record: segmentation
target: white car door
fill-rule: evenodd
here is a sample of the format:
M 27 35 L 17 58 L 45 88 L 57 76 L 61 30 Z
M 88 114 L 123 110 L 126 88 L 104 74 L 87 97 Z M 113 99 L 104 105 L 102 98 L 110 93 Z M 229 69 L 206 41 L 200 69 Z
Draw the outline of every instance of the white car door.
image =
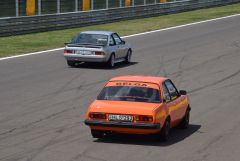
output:
M 112 35 L 114 40 L 116 44 L 116 50 L 118 54 L 119 55 L 115 57 L 117 58 L 122 58 L 126 56 L 126 49 L 124 41 L 122 41 L 120 37 L 115 33 L 113 34 Z
M 109 48 L 111 52 L 114 51 L 115 53 L 115 58 L 119 58 L 120 52 L 119 54 L 120 50 L 118 50 L 118 46 L 115 41 L 112 35 L 111 35 L 109 39 Z

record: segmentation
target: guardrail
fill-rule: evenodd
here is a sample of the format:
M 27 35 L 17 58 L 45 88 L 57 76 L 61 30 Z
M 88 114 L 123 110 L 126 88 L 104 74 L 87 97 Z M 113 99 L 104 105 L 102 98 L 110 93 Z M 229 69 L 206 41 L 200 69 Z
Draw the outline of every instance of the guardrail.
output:
M 169 3 L 148 5 L 133 7 L 121 8 L 98 10 L 94 11 L 82 12 L 59 14 L 36 16 L 18 17 L 12 18 L 0 18 L 0 36 L 4 36 L 24 34 L 29 33 L 46 31 L 62 29 L 84 26 L 98 24 L 106 23 L 116 21 L 128 19 L 137 18 L 147 17 L 179 12 L 215 6 L 223 5 L 240 2 L 240 0 L 186 0 L 188 1 L 173 2 Z

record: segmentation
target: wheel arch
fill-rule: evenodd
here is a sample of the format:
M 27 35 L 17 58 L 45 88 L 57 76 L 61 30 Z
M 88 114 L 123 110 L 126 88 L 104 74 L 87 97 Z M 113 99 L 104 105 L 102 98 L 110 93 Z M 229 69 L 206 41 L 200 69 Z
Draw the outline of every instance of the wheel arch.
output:
M 169 120 L 170 128 L 171 126 L 171 116 L 169 115 L 168 114 L 162 125 L 161 124 L 161 129 L 165 124 L 168 119 Z

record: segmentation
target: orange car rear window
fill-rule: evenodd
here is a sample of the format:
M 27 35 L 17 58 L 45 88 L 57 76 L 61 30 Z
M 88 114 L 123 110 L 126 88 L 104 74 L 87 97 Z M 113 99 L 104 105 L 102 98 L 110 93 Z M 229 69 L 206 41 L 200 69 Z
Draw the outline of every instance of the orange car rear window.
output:
M 134 82 L 130 81 L 132 82 L 124 81 L 113 81 L 115 82 L 110 82 L 105 86 L 130 86 L 145 87 L 150 88 L 159 89 L 159 86 L 156 84 L 152 83 L 138 82 Z

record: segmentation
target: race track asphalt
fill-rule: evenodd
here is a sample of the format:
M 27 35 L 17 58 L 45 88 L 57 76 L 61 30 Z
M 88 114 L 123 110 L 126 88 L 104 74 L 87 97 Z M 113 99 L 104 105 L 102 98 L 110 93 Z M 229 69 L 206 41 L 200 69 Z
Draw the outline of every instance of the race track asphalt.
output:
M 240 69 L 240 16 L 230 18 L 144 35 L 124 39 L 132 43 L 134 52 L 133 63 L 129 65 L 120 64 L 114 69 L 107 69 L 100 65 L 82 65 L 77 68 L 68 68 L 61 51 L 10 59 L 0 61 L 0 161 L 240 161 L 240 155 Z M 172 79 L 178 88 L 188 90 L 192 108 L 189 130 L 173 129 L 170 136 L 170 141 L 166 143 L 153 141 L 149 137 L 133 136 L 120 136 L 108 139 L 92 139 L 89 128 L 83 123 L 88 105 L 95 99 L 105 82 L 113 76 L 128 74 L 151 75 L 167 76 Z

